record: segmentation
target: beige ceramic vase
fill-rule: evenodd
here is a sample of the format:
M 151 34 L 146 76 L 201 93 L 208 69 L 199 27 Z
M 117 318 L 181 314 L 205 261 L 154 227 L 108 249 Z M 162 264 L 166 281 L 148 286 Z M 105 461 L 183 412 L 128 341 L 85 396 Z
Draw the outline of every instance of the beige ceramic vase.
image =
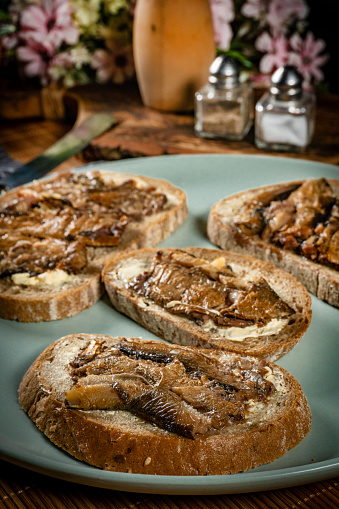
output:
M 134 59 L 138 83 L 142 99 L 145 105 L 161 110 L 174 111 L 183 111 L 194 110 L 194 93 L 208 80 L 209 68 L 215 57 L 214 31 L 209 0 L 137 0 L 134 19 L 133 42 Z

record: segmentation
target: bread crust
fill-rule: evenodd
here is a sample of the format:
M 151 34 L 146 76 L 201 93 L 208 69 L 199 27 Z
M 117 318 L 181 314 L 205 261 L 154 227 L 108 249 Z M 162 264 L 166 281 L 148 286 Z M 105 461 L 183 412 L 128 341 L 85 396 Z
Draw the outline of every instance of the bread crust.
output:
M 168 182 L 163 180 L 129 174 L 99 171 L 105 179 L 120 183 L 132 178 L 144 186 L 153 186 L 168 197 L 168 205 L 161 211 L 149 216 L 145 216 L 141 222 L 133 221 L 128 225 L 122 236 L 121 243 L 115 247 L 86 247 L 88 261 L 87 266 L 75 279 L 73 283 L 62 285 L 57 289 L 51 288 L 26 287 L 22 285 L 16 285 L 7 278 L 0 280 L 0 318 L 25 322 L 36 322 L 57 320 L 72 316 L 93 305 L 102 295 L 104 288 L 100 280 L 100 274 L 103 267 L 108 260 L 119 253 L 143 247 L 151 247 L 162 241 L 173 233 L 185 220 L 187 216 L 187 206 L 185 193 Z M 0 206 L 9 202 L 20 190 L 27 189 L 33 186 L 39 186 L 38 181 L 31 184 L 18 188 L 7 193 L 0 198 Z M 57 180 L 64 172 L 53 176 L 48 180 L 52 183 Z M 76 176 L 82 173 L 92 173 L 85 170 L 84 172 L 75 171 Z
M 262 260 L 267 261 L 288 272 L 306 287 L 308 291 L 320 299 L 335 307 L 339 307 L 339 273 L 332 268 L 312 261 L 264 240 L 255 235 L 249 237 L 236 229 L 233 222 L 233 218 L 245 204 L 250 202 L 260 193 L 267 191 L 278 191 L 286 184 L 275 184 L 253 189 L 235 194 L 220 201 L 213 206 L 210 211 L 207 224 L 207 234 L 211 242 L 218 247 L 240 253 L 250 254 Z M 332 180 L 328 181 L 339 198 L 339 180 Z M 299 185 L 305 181 L 300 180 L 289 183 Z
M 159 475 L 215 475 L 236 473 L 273 461 L 299 443 L 311 428 L 311 414 L 305 395 L 296 379 L 282 368 L 266 362 L 272 374 L 276 391 L 263 407 L 257 408 L 245 422 L 226 426 L 217 434 L 191 439 L 157 427 L 123 410 L 106 412 L 102 410 L 77 410 L 67 407 L 65 393 L 74 385 L 68 363 L 94 338 L 113 346 L 120 338 L 90 334 L 77 334 L 62 338 L 48 347 L 35 361 L 24 376 L 19 388 L 19 402 L 39 429 L 56 445 L 78 459 L 103 469 L 123 472 Z M 227 365 L 239 359 L 238 355 L 217 351 L 207 351 L 208 355 Z M 194 351 L 198 349 L 178 346 L 174 348 Z M 247 358 L 255 367 L 260 360 Z
M 57 320 L 76 315 L 81 311 L 90 307 L 101 297 L 104 291 L 103 285 L 100 279 L 100 273 L 83 275 L 84 276 L 79 278 L 79 282 L 66 288 L 48 292 L 28 289 L 20 290 L 20 293 L 13 293 L 13 286 L 8 284 L 4 281 L 0 281 L 0 300 L 1 318 L 29 323 L 36 322 Z
M 305 333 L 310 323 L 312 314 L 311 307 L 311 298 L 303 286 L 294 279 L 291 275 L 269 263 L 261 261 L 249 255 L 240 255 L 227 251 L 194 247 L 188 247 L 180 250 L 211 262 L 221 256 L 239 277 L 258 276 L 264 277 L 273 290 L 290 306 L 294 309 L 293 319 L 289 322 L 276 334 L 250 337 L 240 341 L 231 340 L 213 331 L 207 330 L 187 318 L 172 314 L 165 309 L 137 295 L 126 286 L 126 282 L 118 273 L 120 269 L 134 261 L 141 264 L 140 272 L 146 271 L 158 250 L 154 248 L 135 251 L 121 255 L 107 264 L 103 271 L 103 279 L 106 290 L 114 307 L 159 337 L 173 343 L 182 345 L 224 350 L 240 354 L 256 356 L 273 361 L 277 360 L 295 347 Z M 176 248 L 161 248 L 162 252 L 167 253 Z

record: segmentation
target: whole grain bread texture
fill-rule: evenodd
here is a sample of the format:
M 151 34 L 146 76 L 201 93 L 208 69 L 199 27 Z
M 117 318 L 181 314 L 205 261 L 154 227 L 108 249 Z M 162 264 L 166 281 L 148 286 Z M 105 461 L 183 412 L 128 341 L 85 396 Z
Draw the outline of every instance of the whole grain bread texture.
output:
M 271 185 L 245 191 L 226 197 L 214 205 L 210 211 L 207 224 L 207 233 L 211 242 L 222 249 L 230 250 L 234 252 L 252 255 L 262 260 L 267 261 L 288 272 L 306 287 L 308 291 L 320 299 L 335 307 L 339 307 L 339 272 L 334 268 L 314 261 L 263 239 L 257 235 L 247 235 L 236 227 L 234 223 L 234 217 L 242 211 L 245 206 L 254 200 L 263 192 L 272 193 L 283 192 L 284 188 L 301 185 L 304 181 L 297 181 Z M 339 200 L 339 180 L 328 180 L 338 200 Z
M 118 253 L 138 248 L 154 246 L 172 234 L 187 218 L 187 206 L 185 193 L 167 181 L 143 176 L 101 171 L 75 171 L 73 172 L 62 172 L 42 181 L 35 181 L 28 185 L 13 190 L 0 197 L 0 231 L 0 270 L 5 265 L 0 281 L 0 318 L 25 322 L 36 322 L 57 320 L 72 316 L 93 305 L 102 295 L 104 291 L 100 273 L 106 262 Z M 18 259 L 17 253 L 23 250 L 23 243 L 35 240 L 46 243 L 46 249 L 41 256 L 48 257 L 48 245 L 61 241 L 68 245 L 70 237 L 62 238 L 53 231 L 53 223 L 44 229 L 44 217 L 35 230 L 30 221 L 29 214 L 25 214 L 25 203 L 39 194 L 50 200 L 58 200 L 58 205 L 63 201 L 67 207 L 68 199 L 60 188 L 60 181 L 69 174 L 85 175 L 89 182 L 99 175 L 107 185 L 116 184 L 120 186 L 132 179 L 140 189 L 152 189 L 166 196 L 166 202 L 161 209 L 138 218 L 130 220 L 121 235 L 120 241 L 116 246 L 87 242 L 91 238 L 85 230 L 87 236 L 81 256 L 87 259 L 76 272 L 54 270 L 59 267 L 63 268 L 64 258 L 50 271 L 39 273 L 35 281 L 18 279 L 14 283 L 11 272 L 5 269 L 13 258 Z M 6 241 L 14 235 L 20 235 L 21 231 L 24 237 L 16 244 L 6 249 Z M 19 209 L 13 213 L 13 227 L 8 220 L 14 207 Z M 61 205 L 60 213 L 56 215 L 55 225 L 63 212 Z M 81 192 L 75 198 L 81 205 Z M 23 225 L 20 224 L 20 217 L 27 219 Z M 43 278 L 50 272 L 51 280 Z M 85 237 L 78 236 L 80 245 Z M 76 215 L 81 216 L 81 210 L 75 210 Z M 25 270 L 20 268 L 18 277 Z M 58 271 L 63 277 L 58 280 Z M 1 239 L 5 246 L 2 250 Z M 79 255 L 75 252 L 72 259 Z M 18 202 L 23 203 L 17 207 Z
M 300 443 L 311 428 L 311 412 L 305 395 L 298 381 L 283 368 L 256 358 L 239 356 L 232 353 L 169 345 L 159 340 L 143 340 L 136 338 L 120 338 L 91 334 L 74 334 L 60 339 L 48 347 L 29 368 L 19 387 L 19 400 L 24 410 L 51 442 L 79 460 L 102 469 L 120 472 L 149 474 L 190 476 L 231 474 L 247 470 L 275 460 Z M 85 409 L 71 407 L 78 404 L 69 397 L 79 384 L 88 388 L 82 380 L 89 378 L 96 388 L 105 386 L 105 376 L 121 380 L 110 386 L 111 393 L 118 391 L 122 398 L 127 398 L 125 391 L 119 392 L 120 383 L 133 375 L 138 385 L 143 384 L 146 394 L 162 394 L 157 399 L 147 402 L 141 414 L 139 405 L 131 405 L 121 409 L 105 409 L 105 402 L 95 398 L 96 406 Z M 236 403 L 220 398 L 218 393 L 229 390 L 230 383 L 238 384 L 247 383 L 251 392 L 251 375 L 261 380 L 260 385 L 266 392 L 263 398 L 258 391 L 253 399 L 245 390 L 243 399 Z M 122 357 L 120 349 L 130 352 L 126 362 L 132 362 L 136 374 L 120 373 L 113 375 L 107 352 Z M 216 395 L 218 405 L 230 405 L 225 415 L 211 410 L 206 401 L 197 400 L 195 396 L 190 400 L 187 395 L 197 387 Z M 180 381 L 167 379 L 171 369 L 186 369 L 190 387 L 178 387 Z M 194 420 L 218 423 L 206 432 L 189 435 L 189 430 L 197 426 Z M 98 367 L 98 361 L 92 351 L 100 349 L 102 370 L 97 375 L 90 367 Z M 219 380 L 213 384 L 213 377 L 204 377 L 201 373 L 209 373 L 211 368 Z M 146 408 L 160 416 L 160 424 L 151 419 Z M 199 375 L 192 375 L 192 366 L 199 366 Z M 188 426 L 184 420 L 186 414 L 194 417 Z M 168 398 L 174 401 L 173 406 L 165 404 Z M 247 373 L 245 382 L 238 373 Z M 177 419 L 177 429 L 170 418 Z M 181 413 L 176 412 L 175 405 L 179 405 Z M 234 404 L 239 412 L 234 416 Z M 79 371 L 84 375 L 76 380 Z M 224 377 L 227 384 L 221 389 Z M 185 402 L 179 394 L 186 394 Z M 96 377 L 101 380 L 97 383 L 92 380 Z
M 303 286 L 294 279 L 291 275 L 269 263 L 260 260 L 248 255 L 241 255 L 223 250 L 194 247 L 180 248 L 164 248 L 160 250 L 156 248 L 137 250 L 119 256 L 107 264 L 103 271 L 103 281 L 112 304 L 120 312 L 125 314 L 154 334 L 167 341 L 181 345 L 222 350 L 244 355 L 257 356 L 267 360 L 275 361 L 294 348 L 308 329 L 312 316 L 310 296 Z M 163 254 L 180 253 L 190 256 L 202 263 L 206 262 L 208 267 L 216 268 L 221 266 L 231 270 L 236 278 L 245 282 L 264 278 L 272 290 L 291 310 L 291 314 L 278 329 L 266 332 L 259 328 L 246 333 L 249 329 L 238 327 L 217 326 L 208 322 L 200 323 L 180 314 L 173 314 L 168 307 L 157 304 L 153 300 L 138 294 L 131 287 L 135 279 L 149 270 L 158 251 Z M 260 303 L 249 304 L 249 308 L 259 307 L 259 318 L 261 314 Z M 190 286 L 189 278 L 186 287 Z M 198 292 L 204 292 L 201 287 Z

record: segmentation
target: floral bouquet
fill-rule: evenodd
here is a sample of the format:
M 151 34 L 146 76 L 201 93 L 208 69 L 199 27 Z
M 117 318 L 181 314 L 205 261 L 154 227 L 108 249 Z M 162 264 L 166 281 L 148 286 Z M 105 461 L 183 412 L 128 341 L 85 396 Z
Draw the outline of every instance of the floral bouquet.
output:
M 5 8 L 1 10 L 0 29 L 3 67 L 13 61 L 21 76 L 38 79 L 43 86 L 55 82 L 67 87 L 94 82 L 103 83 L 108 82 L 121 83 L 134 77 L 132 48 L 134 0 L 5 0 Z M 309 8 L 305 0 L 210 0 L 215 30 L 215 40 L 218 54 L 227 54 L 238 60 L 244 70 L 254 82 L 266 84 L 272 73 L 279 67 L 286 64 L 295 65 L 308 85 L 313 86 L 323 81 L 324 77 L 321 67 L 327 62 L 328 55 L 324 54 L 325 44 L 323 40 L 316 40 L 307 23 Z
M 67 87 L 94 82 L 103 83 L 107 82 L 122 83 L 127 79 L 134 77 L 134 69 L 132 53 L 132 33 L 134 0 L 7 0 L 7 8 L 3 10 L 1 27 L 3 59 L 5 66 L 10 60 L 15 61 L 21 77 L 38 78 L 43 86 L 56 81 Z
M 327 61 L 329 56 L 323 53 L 325 49 L 325 42 L 320 39 L 316 40 L 313 33 L 309 29 L 307 18 L 309 14 L 309 8 L 306 0 L 210 0 L 214 20 L 216 43 L 220 53 L 232 56 L 239 61 L 248 72 L 253 82 L 268 84 L 272 73 L 278 68 L 284 65 L 294 65 L 302 75 L 305 87 L 311 87 L 318 84 L 325 79 L 321 68 Z

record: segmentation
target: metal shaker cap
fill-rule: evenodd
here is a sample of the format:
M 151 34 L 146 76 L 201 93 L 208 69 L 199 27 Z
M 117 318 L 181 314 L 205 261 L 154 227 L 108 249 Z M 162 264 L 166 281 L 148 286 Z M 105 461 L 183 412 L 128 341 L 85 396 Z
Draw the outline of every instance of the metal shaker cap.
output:
M 209 82 L 217 88 L 231 88 L 235 87 L 239 85 L 239 67 L 237 61 L 231 57 L 225 56 L 220 56 L 215 59 L 210 67 L 209 72 L 210 70 Z
M 285 66 L 281 67 L 274 72 L 271 78 L 271 83 L 270 92 L 275 95 L 277 99 L 282 101 L 295 100 L 300 98 L 302 94 L 302 87 L 303 79 L 301 75 L 294 66 L 290 65 Z

